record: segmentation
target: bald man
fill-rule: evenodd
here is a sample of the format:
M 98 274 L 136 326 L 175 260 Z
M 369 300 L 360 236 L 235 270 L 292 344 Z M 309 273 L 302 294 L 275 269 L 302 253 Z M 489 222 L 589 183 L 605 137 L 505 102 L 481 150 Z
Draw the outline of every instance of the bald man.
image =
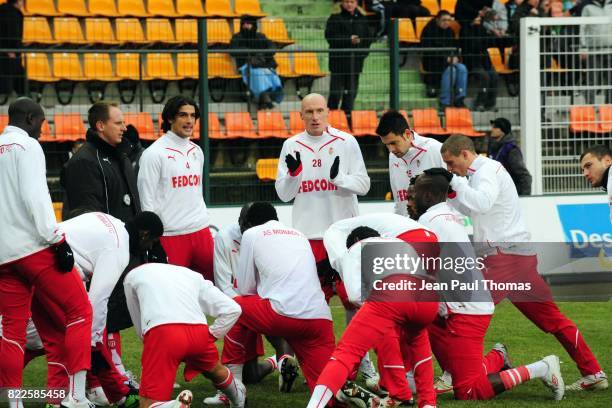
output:
M 66 367 L 70 380 L 70 394 L 62 403 L 63 407 L 87 408 L 91 405 L 85 396 L 85 373 L 90 367 L 90 348 L 92 317 L 92 309 L 80 277 L 74 267 L 74 257 L 71 249 L 57 225 L 46 180 L 45 156 L 38 140 L 45 117 L 41 106 L 27 98 L 19 98 L 9 106 L 9 124 L 0 136 L 0 195 L 3 199 L 0 217 L 0 312 L 2 316 L 3 332 L 0 342 L 0 388 L 21 389 L 27 324 L 30 314 L 30 303 L 34 286 L 37 296 L 44 296 L 58 306 L 57 310 L 61 317 L 53 314 L 49 317 L 65 323 L 64 349 L 71 351 L 66 355 Z M 17 407 L 20 402 L 12 399 L 8 407 Z

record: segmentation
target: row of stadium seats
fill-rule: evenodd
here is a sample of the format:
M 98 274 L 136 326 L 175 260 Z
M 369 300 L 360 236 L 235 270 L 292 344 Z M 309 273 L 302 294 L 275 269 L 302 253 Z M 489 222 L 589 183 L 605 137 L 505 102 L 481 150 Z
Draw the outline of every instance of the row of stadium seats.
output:
M 303 131 L 304 127 L 299 112 L 293 111 L 289 113 L 289 124 L 288 128 L 281 111 L 257 111 L 255 125 L 249 112 L 228 112 L 223 114 L 224 124 L 222 128 L 219 116 L 215 113 L 209 113 L 208 120 L 209 138 L 214 139 L 234 139 L 238 138 L 257 139 L 274 137 L 283 139 Z M 401 111 L 408 121 L 413 123 L 415 131 L 421 134 L 445 135 L 458 133 L 473 137 L 484 136 L 484 133 L 474 130 L 470 111 L 466 108 L 446 108 L 446 127 L 442 129 L 439 115 L 437 109 L 412 109 L 412 122 L 405 111 Z M 86 131 L 83 118 L 79 113 L 62 113 L 53 115 L 53 133 L 48 122 L 44 123 L 40 142 L 65 142 L 83 139 Z M 361 110 L 351 111 L 351 127 L 343 110 L 331 110 L 329 116 L 329 123 L 336 128 L 351 133 L 356 136 L 376 136 L 375 130 L 378 124 L 378 114 L 372 110 Z M 124 113 L 125 124 L 132 124 L 137 128 L 142 140 L 152 141 L 157 139 L 161 134 L 154 124 L 153 117 L 148 112 L 138 113 Z M 0 115 L 0 132 L 7 125 L 8 119 L 6 115 Z M 198 121 L 194 130 L 197 139 L 200 130 Z M 157 124 L 161 123 L 161 114 L 157 119 Z
M 574 106 L 570 107 L 570 131 L 574 133 L 584 132 L 587 133 L 608 133 L 612 132 L 612 105 L 599 105 L 599 122 L 597 119 L 596 111 L 594 106 L 590 105 L 588 106 Z
M 427 8 L 433 17 L 441 10 L 446 10 L 453 14 L 456 6 L 457 0 L 420 0 L 420 6 Z M 361 7 L 366 8 L 366 1 L 362 0 L 360 3 Z
M 166 18 L 148 18 L 142 23 L 138 18 L 117 18 L 113 20 L 106 18 L 86 18 L 81 21 L 73 17 L 57 17 L 49 20 L 45 17 L 25 17 L 24 22 L 24 29 L 23 40 L 25 45 L 40 45 L 44 46 L 69 44 L 78 46 L 105 45 L 132 45 L 173 44 L 194 45 L 198 43 L 197 24 L 197 19 L 177 19 L 173 21 Z M 239 32 L 239 20 L 234 19 L 232 30 L 226 19 L 207 19 L 207 44 L 212 45 L 229 45 L 233 33 Z M 260 31 L 266 35 L 270 40 L 282 46 L 294 43 L 289 37 L 284 21 L 276 18 L 266 19 L 260 21 Z M 52 22 L 53 29 L 48 21 Z
M 422 33 L 425 27 L 434 17 L 432 16 L 428 16 L 426 17 L 416 17 L 414 22 L 408 18 L 402 18 L 398 19 L 398 37 L 400 44 L 405 45 L 417 44 L 420 43 Z M 459 36 L 460 26 L 457 21 L 453 21 L 450 26 L 454 33 L 456 38 Z
M 143 73 L 141 78 L 140 55 L 135 53 L 115 53 L 112 58 L 109 53 L 86 53 L 81 55 L 74 53 L 52 53 L 52 66 L 49 61 L 48 53 L 26 53 L 25 59 L 27 78 L 31 81 L 46 83 L 52 83 L 62 80 L 78 82 L 85 81 L 93 81 L 112 82 L 124 80 L 146 81 L 158 79 L 169 81 L 174 81 L 182 79 L 198 79 L 199 62 L 197 53 L 180 53 L 176 54 L 162 53 L 150 53 L 142 55 L 144 66 Z M 327 75 L 321 71 L 316 53 L 306 52 L 298 52 L 293 54 L 283 53 L 276 53 L 275 58 L 278 64 L 277 72 L 281 76 L 287 78 L 294 78 L 303 76 L 320 77 Z M 208 65 L 208 78 L 215 78 L 236 79 L 241 77 L 228 53 L 209 53 L 207 57 Z
M 94 0 L 38 0 L 31 0 L 26 2 L 26 15 L 87 17 L 92 16 L 115 17 L 123 16 L 142 17 L 160 16 L 167 17 L 223 17 L 227 18 L 247 15 L 262 17 L 266 15 L 262 12 L 259 0 L 233 0 L 234 10 L 231 9 L 231 0 L 176 0 L 176 4 L 173 0 L 132 0 Z

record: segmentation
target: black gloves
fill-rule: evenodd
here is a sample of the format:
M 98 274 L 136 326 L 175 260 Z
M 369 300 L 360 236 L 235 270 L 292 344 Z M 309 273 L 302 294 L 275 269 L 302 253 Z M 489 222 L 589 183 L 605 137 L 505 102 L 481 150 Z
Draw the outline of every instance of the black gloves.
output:
M 290 172 L 291 173 L 295 173 L 301 165 L 301 160 L 299 151 L 297 151 L 295 159 L 291 154 L 287 154 L 285 158 L 285 162 Z
M 147 262 L 152 263 L 162 263 L 167 264 L 168 262 L 167 255 L 163 247 L 159 241 L 155 242 L 149 251 L 147 251 Z
M 74 264 L 74 259 L 73 252 L 71 248 L 65 239 L 60 242 L 54 245 L 55 255 L 58 268 L 60 271 L 66 273 L 72 271 Z
M 339 170 L 339 163 L 340 161 L 339 156 L 336 156 L 332 165 L 330 169 L 330 177 L 332 180 L 336 178 L 338 174 Z
M 438 168 L 431 168 L 424 171 L 424 173 L 430 176 L 433 176 L 440 175 L 446 178 L 446 180 L 450 183 L 454 175 L 446 169 L 440 167 Z

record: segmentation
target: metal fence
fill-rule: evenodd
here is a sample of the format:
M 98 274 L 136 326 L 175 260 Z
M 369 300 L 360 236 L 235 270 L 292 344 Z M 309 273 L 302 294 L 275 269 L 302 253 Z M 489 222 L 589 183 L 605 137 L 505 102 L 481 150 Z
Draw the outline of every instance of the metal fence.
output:
M 612 144 L 612 18 L 553 18 L 547 19 L 527 18 L 522 23 L 521 71 L 531 73 L 521 77 L 523 115 L 521 124 L 528 168 L 534 176 L 534 194 L 572 193 L 592 191 L 580 172 L 579 157 L 586 148 L 595 144 Z
M 127 122 L 135 125 L 145 146 L 160 136 L 160 114 L 166 98 L 180 93 L 195 96 L 203 112 L 200 141 L 208 156 L 206 182 L 208 204 L 230 204 L 255 199 L 273 201 L 277 199 L 273 184 L 265 174 L 257 171 L 260 159 L 277 158 L 284 139 L 302 130 L 299 114 L 301 97 L 310 92 L 318 92 L 328 97 L 334 93 L 332 81 L 344 83 L 344 90 L 335 93 L 340 102 L 330 115 L 331 125 L 357 135 L 372 181 L 372 189 L 365 199 L 384 199 L 389 191 L 387 152 L 374 134 L 376 123 L 384 109 L 403 109 L 417 132 L 443 139 L 452 132 L 479 135 L 490 128 L 489 121 L 503 115 L 516 126 L 519 122 L 519 98 L 510 85 L 519 78 L 516 71 L 509 68 L 506 49 L 514 40 L 508 36 L 501 38 L 466 36 L 446 45 L 426 46 L 421 34 L 433 17 L 394 20 L 383 37 L 377 35 L 377 17 L 367 18 L 367 31 L 360 40 L 364 46 L 355 48 L 349 41 L 330 46 L 327 18 L 269 16 L 257 21 L 257 29 L 271 41 L 271 48 L 251 48 L 237 49 L 230 47 L 233 36 L 241 30 L 238 18 L 122 18 L 28 16 L 25 23 L 23 49 L 0 50 L 20 53 L 25 73 L 14 78 L 14 93 L 7 95 L 9 101 L 18 94 L 27 94 L 39 100 L 45 109 L 48 122 L 41 141 L 47 155 L 49 182 L 55 200 L 62 199 L 58 177 L 75 141 L 84 138 L 86 112 L 92 102 L 101 98 L 120 101 Z M 468 109 L 451 109 L 451 116 L 441 103 L 439 86 L 446 63 L 439 69 L 426 69 L 422 56 L 437 57 L 444 62 L 449 55 L 458 55 L 464 63 L 473 58 L 489 63 L 484 71 L 498 75 L 495 106 L 478 106 L 477 99 L 483 88 L 482 69 L 469 70 L 466 98 L 462 102 Z M 243 79 L 257 80 L 255 69 L 240 70 L 240 62 L 265 63 L 273 60 L 273 69 L 281 79 L 282 89 L 266 103 Z M 470 42 L 481 44 L 480 50 L 460 53 L 461 45 Z M 478 137 L 478 148 L 486 151 L 486 139 Z M 455 37 L 459 37 L 459 24 L 451 22 Z M 458 91 L 450 87 L 451 108 Z M 343 104 L 351 95 L 351 89 L 355 90 L 354 103 Z M 0 113 L 5 114 L 8 102 L 0 107 Z

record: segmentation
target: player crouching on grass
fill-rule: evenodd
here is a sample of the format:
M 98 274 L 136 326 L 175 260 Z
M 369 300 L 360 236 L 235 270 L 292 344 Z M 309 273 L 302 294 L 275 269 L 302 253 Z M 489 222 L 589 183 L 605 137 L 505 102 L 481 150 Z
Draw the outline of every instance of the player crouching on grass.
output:
M 225 336 L 241 315 L 241 307 L 198 273 L 182 266 L 154 263 L 149 263 L 136 268 L 127 274 L 124 285 L 128 308 L 137 333 L 144 343 L 142 358 L 142 376 L 140 386 L 140 408 L 188 408 L 194 398 L 189 390 L 182 391 L 175 401 L 170 400 L 178 367 L 181 362 L 185 362 L 184 377 L 187 382 L 201 373 L 227 395 L 233 408 L 244 408 L 246 400 L 246 390 L 242 382 L 234 378 L 230 370 L 221 364 L 214 341 Z M 205 315 L 216 317 L 215 323 L 208 327 Z

